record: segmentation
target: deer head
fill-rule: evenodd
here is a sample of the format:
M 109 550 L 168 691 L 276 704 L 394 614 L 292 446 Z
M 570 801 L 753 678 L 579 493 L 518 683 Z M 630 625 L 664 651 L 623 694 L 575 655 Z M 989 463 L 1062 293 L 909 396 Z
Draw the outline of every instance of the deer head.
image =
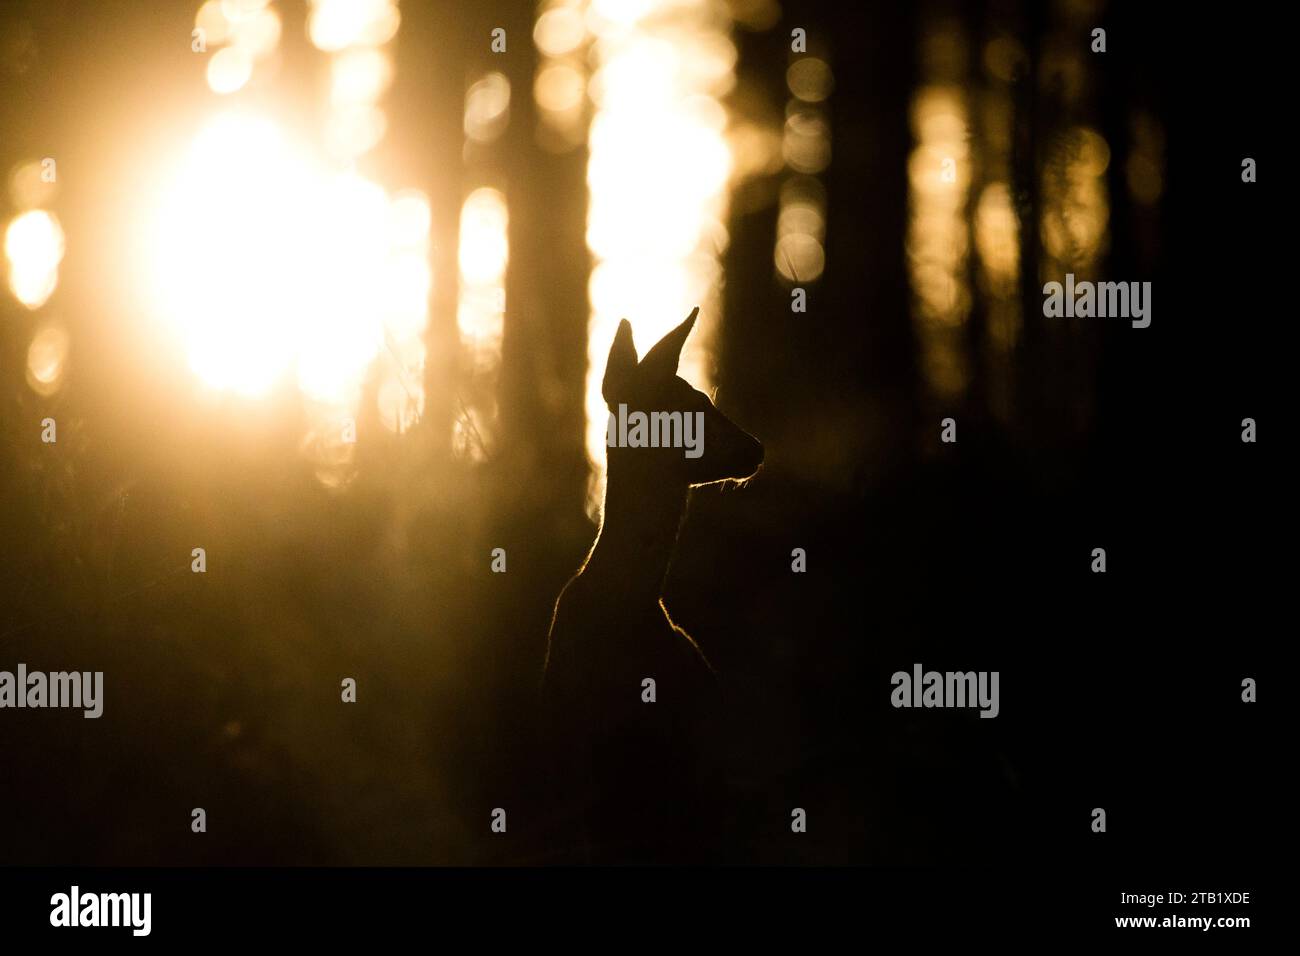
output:
M 763 445 L 720 412 L 708 396 L 677 375 L 680 354 L 698 316 L 698 307 L 678 326 L 669 332 L 638 361 L 631 325 L 625 318 L 620 322 L 609 356 L 601 390 L 611 412 L 607 449 L 611 479 L 620 471 L 635 471 L 672 485 L 698 485 L 727 480 L 741 480 L 752 476 L 764 461 Z

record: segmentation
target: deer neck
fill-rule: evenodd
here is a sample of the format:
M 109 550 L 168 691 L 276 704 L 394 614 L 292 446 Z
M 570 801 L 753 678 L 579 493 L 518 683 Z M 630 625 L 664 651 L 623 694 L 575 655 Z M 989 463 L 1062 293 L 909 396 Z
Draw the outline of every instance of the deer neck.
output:
M 631 606 L 657 605 L 673 554 L 680 526 L 685 513 L 688 490 L 687 483 L 631 469 L 611 454 L 601 529 L 584 572 L 603 593 L 617 596 Z

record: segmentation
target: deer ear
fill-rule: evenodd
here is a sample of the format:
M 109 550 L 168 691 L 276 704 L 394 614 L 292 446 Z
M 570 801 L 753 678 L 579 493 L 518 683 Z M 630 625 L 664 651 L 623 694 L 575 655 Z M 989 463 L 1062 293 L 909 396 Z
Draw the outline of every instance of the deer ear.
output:
M 602 385 L 602 393 L 607 402 L 615 402 L 619 396 L 624 396 L 637 367 L 637 356 L 631 326 L 627 319 L 621 319 L 609 353 L 605 374 Z
M 681 350 L 695 323 L 699 310 L 698 305 L 681 324 L 669 332 L 651 348 L 641 363 L 643 369 L 655 376 L 670 377 L 676 374 L 678 367 Z

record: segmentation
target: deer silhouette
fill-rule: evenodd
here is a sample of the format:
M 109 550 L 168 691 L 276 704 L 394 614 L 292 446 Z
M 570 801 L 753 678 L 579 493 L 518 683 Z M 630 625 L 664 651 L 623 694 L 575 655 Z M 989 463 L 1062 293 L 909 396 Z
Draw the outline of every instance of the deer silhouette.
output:
M 660 598 L 692 486 L 752 477 L 763 463 L 762 444 L 723 415 L 708 397 L 677 375 L 680 353 L 698 317 L 698 307 L 638 362 L 630 322 L 620 322 L 607 363 L 601 391 L 612 412 L 624 423 L 629 409 L 642 413 L 653 434 L 641 442 L 614 442 L 616 427 L 611 423 L 605 500 L 599 534 L 582 567 L 559 594 L 551 623 L 543 681 L 543 702 L 558 782 L 576 806 L 579 858 L 593 862 L 650 860 L 673 857 L 673 847 L 689 846 L 706 819 L 692 795 L 707 770 L 696 765 L 697 729 L 717 702 L 716 673 L 695 641 L 672 621 Z M 688 449 L 675 441 L 677 425 L 698 444 Z

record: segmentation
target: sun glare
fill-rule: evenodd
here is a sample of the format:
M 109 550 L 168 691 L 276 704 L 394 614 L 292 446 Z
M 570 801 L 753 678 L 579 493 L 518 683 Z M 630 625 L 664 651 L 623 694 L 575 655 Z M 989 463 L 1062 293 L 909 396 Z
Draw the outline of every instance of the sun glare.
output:
M 267 117 L 227 113 L 199 132 L 166 194 L 156 225 L 153 260 L 161 314 L 178 330 L 192 368 L 208 386 L 248 396 L 263 395 L 291 374 L 307 398 L 336 405 L 354 404 L 369 365 L 384 345 L 386 330 L 402 341 L 423 328 L 430 278 L 422 246 L 429 227 L 428 203 L 418 194 L 404 193 L 391 200 L 381 187 L 354 173 L 332 171 L 295 144 Z

